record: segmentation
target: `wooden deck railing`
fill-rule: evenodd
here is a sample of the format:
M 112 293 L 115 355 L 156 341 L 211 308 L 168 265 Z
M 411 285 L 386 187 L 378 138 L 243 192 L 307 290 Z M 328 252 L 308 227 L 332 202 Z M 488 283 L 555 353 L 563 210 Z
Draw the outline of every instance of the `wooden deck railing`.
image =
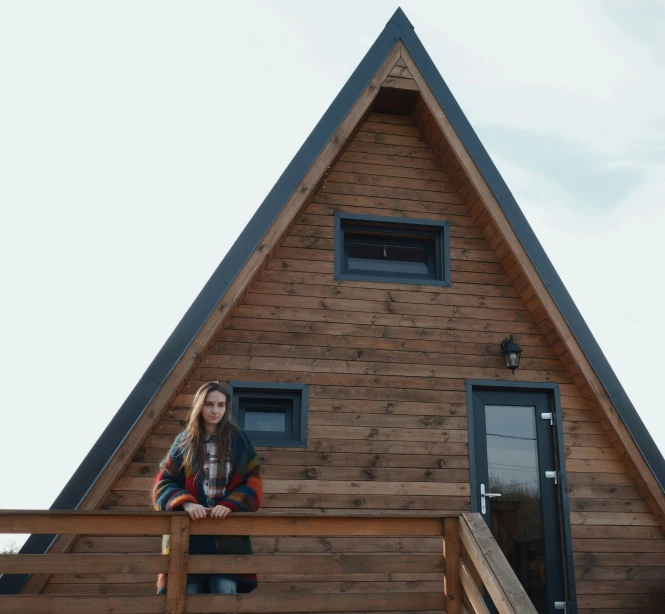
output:
M 244 613 L 363 612 L 433 612 L 439 614 L 488 613 L 482 594 L 486 588 L 500 614 L 532 614 L 536 612 L 480 516 L 470 513 L 459 517 L 329 516 L 234 514 L 222 520 L 207 519 L 193 523 L 185 513 L 122 512 L 0 511 L 0 533 L 34 533 L 114 536 L 171 534 L 170 554 L 0 554 L 0 574 L 169 574 L 167 595 L 90 595 L 28 594 L 0 596 L 0 610 L 3 614 L 62 613 L 78 612 L 120 614 L 240 612 Z M 257 593 L 240 595 L 186 595 L 187 573 L 220 573 L 299 574 L 325 579 L 332 574 L 438 574 L 445 579 L 440 590 L 427 592 L 397 592 Z M 313 537 L 432 537 L 441 539 L 441 553 L 380 555 L 374 554 L 289 554 L 234 556 L 188 555 L 189 536 L 196 534 Z
M 483 589 L 486 589 L 499 614 L 517 613 L 522 614 L 537 614 L 536 610 L 480 514 L 475 513 L 462 515 L 459 520 L 459 534 L 464 555 L 458 559 L 459 563 L 457 567 L 464 595 L 475 614 L 490 614 L 483 598 Z

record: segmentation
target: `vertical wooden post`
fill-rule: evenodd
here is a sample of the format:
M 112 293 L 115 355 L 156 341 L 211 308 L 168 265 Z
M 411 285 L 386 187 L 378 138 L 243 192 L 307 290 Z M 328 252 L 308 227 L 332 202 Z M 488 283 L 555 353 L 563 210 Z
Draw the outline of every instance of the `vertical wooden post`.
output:
M 461 542 L 459 534 L 459 519 L 456 517 L 448 517 L 443 519 L 445 573 L 445 584 L 444 588 L 446 599 L 446 614 L 460 614 L 462 605 L 462 591 L 460 574 L 461 564 Z
M 185 514 L 178 514 L 171 517 L 170 536 L 169 565 L 167 584 L 167 599 L 166 614 L 184 614 L 185 608 L 190 530 L 190 517 Z

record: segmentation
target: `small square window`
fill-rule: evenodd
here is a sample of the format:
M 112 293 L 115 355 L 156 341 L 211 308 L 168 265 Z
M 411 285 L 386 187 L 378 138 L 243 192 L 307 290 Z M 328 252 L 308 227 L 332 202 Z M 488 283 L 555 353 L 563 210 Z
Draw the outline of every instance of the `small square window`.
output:
M 335 218 L 335 275 L 336 279 L 381 281 L 446 286 L 450 286 L 449 241 L 448 223 L 423 220 L 355 215 L 336 213 Z
M 231 405 L 234 419 L 241 428 L 247 431 L 256 446 L 290 447 L 307 447 L 307 421 L 308 385 L 264 382 L 228 382 L 228 388 L 232 398 Z

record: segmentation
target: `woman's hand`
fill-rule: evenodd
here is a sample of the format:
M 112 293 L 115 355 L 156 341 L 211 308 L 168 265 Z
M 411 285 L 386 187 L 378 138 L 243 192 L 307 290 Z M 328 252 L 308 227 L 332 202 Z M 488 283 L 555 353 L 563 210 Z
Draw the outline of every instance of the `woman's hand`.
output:
M 198 519 L 202 519 L 206 518 L 207 514 L 207 508 L 199 504 L 188 501 L 183 504 L 183 509 L 190 517 L 194 522 Z
M 220 505 L 216 505 L 211 511 L 210 516 L 214 518 L 223 518 L 227 516 L 231 513 L 231 510 L 227 507 Z

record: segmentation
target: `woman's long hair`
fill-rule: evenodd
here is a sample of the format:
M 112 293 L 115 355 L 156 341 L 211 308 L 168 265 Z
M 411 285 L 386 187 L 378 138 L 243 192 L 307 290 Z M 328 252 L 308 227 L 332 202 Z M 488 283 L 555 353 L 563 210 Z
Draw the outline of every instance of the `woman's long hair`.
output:
M 223 394 L 226 399 L 226 410 L 220 422 L 216 425 L 215 440 L 217 448 L 217 455 L 224 471 L 227 463 L 232 461 L 233 439 L 238 428 L 232 419 L 231 400 L 228 392 L 219 381 L 212 381 L 201 386 L 195 394 L 191 410 L 189 414 L 184 436 L 179 446 L 182 451 L 185 467 L 192 471 L 196 471 L 199 477 L 202 477 L 203 462 L 206 457 L 206 431 L 202 414 L 202 410 L 207 396 L 210 392 L 217 391 Z

